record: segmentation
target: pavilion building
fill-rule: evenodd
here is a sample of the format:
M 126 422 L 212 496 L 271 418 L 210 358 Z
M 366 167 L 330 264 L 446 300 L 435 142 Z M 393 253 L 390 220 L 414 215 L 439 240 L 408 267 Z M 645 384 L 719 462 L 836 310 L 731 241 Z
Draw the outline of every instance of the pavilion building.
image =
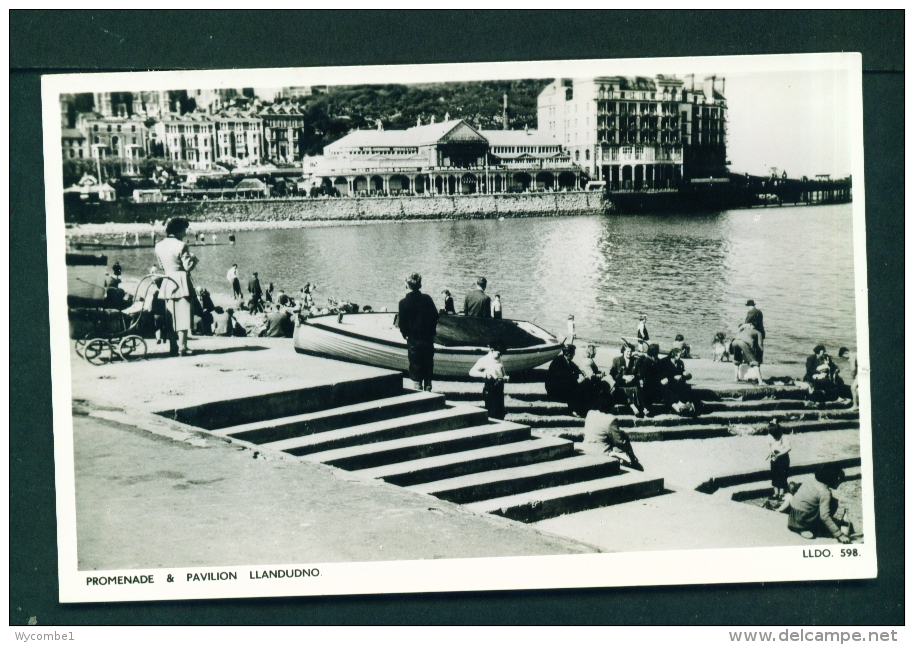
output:
M 512 192 L 571 189 L 580 186 L 581 170 L 551 136 L 535 131 L 477 130 L 463 120 L 444 120 L 401 130 L 357 130 L 324 148 L 324 156 L 304 159 L 303 169 L 312 185 L 334 186 L 343 195 L 398 194 L 402 193 L 438 195 Z

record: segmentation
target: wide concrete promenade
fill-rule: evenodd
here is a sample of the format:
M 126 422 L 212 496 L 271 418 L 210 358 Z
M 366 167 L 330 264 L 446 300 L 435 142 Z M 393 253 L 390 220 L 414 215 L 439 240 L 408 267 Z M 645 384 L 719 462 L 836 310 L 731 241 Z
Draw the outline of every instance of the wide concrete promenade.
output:
M 109 569 L 486 557 L 586 553 L 598 551 L 595 547 L 499 517 L 476 514 L 461 507 L 338 469 L 241 448 L 213 436 L 187 430 L 151 413 L 159 410 L 279 389 L 289 389 L 384 373 L 380 370 L 296 355 L 287 339 L 204 339 L 193 341 L 190 346 L 204 352 L 192 357 L 168 358 L 163 346 L 150 345 L 154 354 L 144 361 L 94 366 L 71 354 L 79 569 Z
M 487 557 L 669 549 L 722 548 L 811 544 L 786 530 L 786 516 L 729 500 L 725 495 L 696 493 L 693 488 L 714 475 L 766 469 L 764 436 L 747 436 L 638 442 L 635 447 L 649 474 L 665 478 L 667 494 L 525 524 L 486 514 L 341 469 L 298 460 L 283 453 L 244 445 L 177 423 L 155 413 L 205 403 L 318 386 L 388 374 L 383 370 L 296 354 L 288 339 L 208 337 L 191 341 L 195 356 L 170 359 L 165 345 L 150 344 L 147 360 L 92 366 L 71 351 L 79 568 L 107 569 Z M 853 430 L 802 433 L 793 438 L 797 463 L 859 456 L 859 434 Z M 732 383 L 732 366 L 693 360 L 687 365 L 700 385 L 752 390 L 753 386 Z M 543 406 L 523 399 L 542 390 L 542 383 L 530 377 L 509 384 L 509 416 L 525 416 L 525 406 Z M 476 383 L 441 381 L 434 390 L 462 401 L 482 387 Z M 768 366 L 766 375 L 796 375 L 801 365 Z M 546 426 L 537 431 L 544 436 L 581 429 Z M 615 353 L 612 348 L 600 348 L 597 361 L 605 366 Z M 603 449 L 584 443 L 584 450 Z

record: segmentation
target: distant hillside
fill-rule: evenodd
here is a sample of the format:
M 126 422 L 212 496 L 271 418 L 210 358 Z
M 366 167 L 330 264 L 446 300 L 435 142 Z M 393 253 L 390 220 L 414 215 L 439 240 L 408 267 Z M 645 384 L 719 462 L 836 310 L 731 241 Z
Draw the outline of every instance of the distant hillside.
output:
M 503 94 L 508 93 L 508 129 L 537 128 L 536 103 L 538 94 L 552 79 L 492 81 L 409 85 L 364 85 L 331 87 L 330 92 L 298 100 L 307 117 L 305 126 L 306 154 L 312 155 L 321 154 L 325 145 L 332 143 L 354 130 L 376 128 L 379 119 L 385 129 L 404 129 L 415 126 L 418 118 L 426 125 L 433 115 L 438 123 L 448 115 L 451 119 L 462 118 L 475 127 L 483 129 L 502 129 Z

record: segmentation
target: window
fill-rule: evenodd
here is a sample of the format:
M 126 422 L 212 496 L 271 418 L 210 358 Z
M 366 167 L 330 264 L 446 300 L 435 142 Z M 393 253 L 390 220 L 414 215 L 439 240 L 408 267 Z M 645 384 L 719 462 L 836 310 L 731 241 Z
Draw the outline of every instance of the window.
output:
M 99 128 L 97 124 L 93 126 L 93 129 L 96 133 L 99 129 Z
M 83 151 L 81 148 L 79 151 L 79 157 L 82 158 L 83 158 Z
M 110 132 L 112 131 L 112 129 L 110 125 L 107 126 L 107 131 Z
M 575 160 L 576 162 L 579 161 L 580 157 L 580 152 L 581 151 L 577 150 L 575 152 Z
M 589 161 L 590 159 L 590 150 L 588 149 L 586 150 L 585 151 L 585 160 Z
M 98 136 L 95 136 L 95 142 L 97 145 L 100 141 Z
M 136 127 L 137 126 L 133 125 L 131 127 L 131 132 L 135 132 L 136 131 Z
M 135 144 L 137 143 L 136 137 L 132 137 L 132 143 Z
M 121 129 L 121 125 L 118 125 L 117 128 L 117 132 L 121 132 L 122 128 Z

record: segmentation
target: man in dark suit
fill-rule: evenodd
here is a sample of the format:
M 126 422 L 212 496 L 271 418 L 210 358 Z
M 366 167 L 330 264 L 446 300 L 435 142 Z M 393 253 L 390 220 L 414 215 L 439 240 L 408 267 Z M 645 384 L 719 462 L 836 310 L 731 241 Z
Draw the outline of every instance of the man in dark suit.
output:
M 479 277 L 476 282 L 476 287 L 468 292 L 465 297 L 464 306 L 464 315 L 488 318 L 491 318 L 491 298 L 484 293 L 487 283 L 486 277 Z
M 428 295 L 420 292 L 422 278 L 420 274 L 414 273 L 408 277 L 406 282 L 409 292 L 399 303 L 398 326 L 407 343 L 409 366 L 409 376 L 413 381 L 416 390 L 432 391 L 432 383 L 434 352 L 434 340 L 438 319 L 438 310 L 432 298 Z
M 749 308 L 744 322 L 748 323 L 758 331 L 763 339 L 765 338 L 765 331 L 763 321 L 763 315 L 761 311 L 756 308 L 754 300 L 749 299 L 745 304 Z
M 263 292 L 258 276 L 258 272 L 254 272 L 253 276 L 248 285 L 248 290 L 251 295 L 250 308 L 250 312 L 263 312 L 262 298 Z

